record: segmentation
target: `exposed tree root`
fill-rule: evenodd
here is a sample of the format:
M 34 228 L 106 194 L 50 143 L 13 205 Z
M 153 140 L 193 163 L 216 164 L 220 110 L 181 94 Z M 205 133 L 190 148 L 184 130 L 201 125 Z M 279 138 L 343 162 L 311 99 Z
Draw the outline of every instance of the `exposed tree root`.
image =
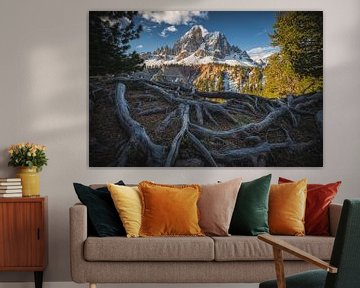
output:
M 321 133 L 322 129 L 322 111 L 316 110 L 316 106 L 322 99 L 322 93 L 297 97 L 290 96 L 285 99 L 268 99 L 247 95 L 241 95 L 237 98 L 228 99 L 226 104 L 218 104 L 203 100 L 206 96 L 196 99 L 196 93 L 182 89 L 176 89 L 166 85 L 144 80 L 137 80 L 155 94 L 137 96 L 131 95 L 139 101 L 138 107 L 131 106 L 136 114 L 140 116 L 168 113 L 153 131 L 158 134 L 165 133 L 175 119 L 181 119 L 181 126 L 169 146 L 155 144 L 143 126 L 131 117 L 125 97 L 125 84 L 118 83 L 116 89 L 115 102 L 117 109 L 119 122 L 130 138 L 121 141 L 118 145 L 114 166 L 124 166 L 128 164 L 131 147 L 138 147 L 147 157 L 146 166 L 174 166 L 179 156 L 182 141 L 186 137 L 208 165 L 214 167 L 226 164 L 231 166 L 244 161 L 250 162 L 254 166 L 266 166 L 268 159 L 273 157 L 274 151 L 281 149 L 298 153 L 316 144 L 316 140 L 305 142 L 296 142 L 290 136 L 289 129 L 296 129 L 302 120 L 302 114 L 309 121 L 310 114 Z M 278 137 L 279 129 L 283 130 L 287 140 L 274 144 L 274 137 Z M 239 114 L 246 115 L 251 123 L 239 124 Z M 154 102 L 155 105 L 150 104 L 146 110 L 141 110 L 141 100 L 148 102 Z M 164 99 L 169 105 L 155 106 L 158 98 Z M 225 130 L 215 130 L 220 127 L 229 127 L 230 124 L 232 128 Z M 242 143 L 241 148 L 237 148 L 238 141 Z M 194 119 L 190 119 L 190 110 L 195 112 L 191 114 Z M 221 147 L 219 151 L 213 148 Z
M 138 115 L 143 116 L 155 114 L 162 113 L 167 111 L 167 108 L 155 107 L 156 108 L 149 109 L 138 113 Z
M 133 139 L 130 139 L 127 144 L 122 150 L 120 154 L 116 160 L 116 166 L 120 167 L 124 167 L 128 161 L 129 153 L 131 146 L 132 143 L 134 142 Z
M 154 144 L 146 132 L 144 127 L 132 118 L 130 115 L 127 102 L 125 98 L 125 85 L 121 83 L 118 83 L 116 89 L 115 100 L 118 112 L 118 118 L 120 124 L 128 134 L 130 138 L 137 142 L 142 149 L 147 155 L 147 166 L 162 166 L 165 148 L 160 145 Z
M 197 100 L 187 99 L 180 97 L 179 96 L 179 95 L 174 92 L 169 92 L 164 89 L 165 88 L 158 87 L 152 84 L 145 83 L 145 85 L 154 90 L 158 92 L 163 96 L 165 100 L 171 103 L 185 104 L 188 105 L 192 106 L 192 105 L 196 106 L 197 105 L 207 109 L 213 112 L 215 112 L 219 113 L 223 115 L 233 122 L 237 123 L 236 119 L 230 115 L 228 111 L 220 104 L 216 104 L 203 100 Z
M 201 105 L 196 104 L 195 106 L 194 104 L 196 114 L 197 122 L 198 124 L 203 125 L 203 115 L 202 110 L 200 106 Z
M 110 167 L 113 166 L 120 166 L 119 163 L 119 159 L 120 159 L 124 149 L 124 146 L 127 144 L 128 140 L 126 139 L 122 139 L 118 144 L 116 150 L 117 148 L 117 151 L 115 155 L 114 161 L 111 164 L 110 162 Z
M 170 147 L 170 150 L 166 159 L 165 164 L 166 167 L 173 166 L 174 163 L 178 154 L 179 148 L 182 140 L 184 136 L 188 129 L 189 121 L 189 105 L 180 104 L 180 116 L 182 120 L 182 126 L 180 130 L 176 136 L 175 137 Z
M 235 134 L 247 134 L 251 132 L 256 132 L 256 133 L 260 132 L 268 127 L 277 119 L 282 116 L 287 112 L 287 108 L 280 108 L 270 113 L 261 121 L 257 123 L 252 123 L 240 126 L 229 130 L 221 131 L 217 131 L 205 128 L 192 123 L 189 125 L 198 133 L 203 134 L 208 136 L 219 137 L 235 137 Z
M 135 96 L 136 100 L 144 101 L 148 102 L 152 101 L 156 101 L 158 98 L 156 96 L 148 95 L 138 95 L 140 96 Z
M 215 167 L 218 165 L 207 148 L 202 144 L 200 140 L 189 131 L 188 130 L 187 134 L 189 138 L 190 139 L 197 150 L 204 158 L 209 164 L 210 166 Z
M 165 117 L 163 121 L 161 121 L 159 125 L 157 127 L 155 131 L 157 132 L 155 133 L 160 133 L 164 131 L 171 123 L 176 117 L 178 113 L 178 108 L 177 108 L 174 110 Z
M 208 119 L 213 125 L 218 126 L 219 126 L 219 125 L 215 119 L 213 118 L 211 114 L 206 107 L 203 107 L 203 110 Z
M 299 152 L 313 145 L 314 141 L 305 142 L 299 143 L 295 143 L 291 141 L 285 141 L 287 142 L 275 143 L 264 142 L 254 147 L 239 148 L 239 149 L 224 150 L 220 152 L 215 151 L 211 152 L 215 159 L 220 160 L 224 162 L 231 162 L 234 160 L 242 160 L 250 158 L 248 157 L 253 157 L 257 155 L 265 153 L 269 153 L 275 149 L 288 149 Z

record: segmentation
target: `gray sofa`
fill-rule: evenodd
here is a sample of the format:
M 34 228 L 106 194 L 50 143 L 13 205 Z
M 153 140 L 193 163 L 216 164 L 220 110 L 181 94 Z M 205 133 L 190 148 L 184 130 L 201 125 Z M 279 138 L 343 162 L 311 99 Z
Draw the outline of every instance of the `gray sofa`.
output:
M 95 288 L 97 283 L 251 283 L 255 283 L 274 278 L 275 273 L 272 250 L 271 246 L 251 236 L 207 237 L 162 237 L 140 238 L 112 237 L 87 237 L 87 207 L 81 204 L 77 204 L 70 208 L 70 231 L 71 273 L 73 281 L 80 283 L 90 283 L 90 288 Z M 307 236 L 302 237 L 286 236 L 279 236 L 284 240 L 326 261 L 330 259 L 333 243 L 342 206 L 337 204 L 331 204 L 330 213 L 331 237 Z M 297 260 L 290 255 L 284 254 L 286 274 L 291 274 L 306 270 L 313 269 L 312 265 Z

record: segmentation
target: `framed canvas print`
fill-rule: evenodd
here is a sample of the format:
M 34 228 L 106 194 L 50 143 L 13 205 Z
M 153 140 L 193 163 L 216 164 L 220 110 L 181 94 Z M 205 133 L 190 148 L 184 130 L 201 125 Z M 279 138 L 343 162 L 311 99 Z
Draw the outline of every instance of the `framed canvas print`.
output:
M 323 11 L 89 11 L 89 166 L 95 167 L 322 167 L 323 161 Z

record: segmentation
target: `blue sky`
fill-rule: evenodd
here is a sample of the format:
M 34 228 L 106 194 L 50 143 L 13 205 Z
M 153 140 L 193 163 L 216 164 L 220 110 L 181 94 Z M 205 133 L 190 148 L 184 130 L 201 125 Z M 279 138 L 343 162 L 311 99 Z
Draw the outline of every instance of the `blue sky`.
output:
M 158 47 L 166 45 L 172 46 L 175 41 L 179 38 L 194 25 L 198 24 L 204 26 L 209 32 L 218 31 L 223 32 L 227 38 L 230 44 L 238 46 L 241 50 L 249 50 L 256 47 L 262 47 L 271 46 L 271 40 L 268 34 L 272 33 L 275 20 L 276 12 L 272 11 L 211 11 L 207 12 L 195 11 L 159 11 L 155 12 L 147 11 L 139 11 L 139 16 L 135 19 L 135 23 L 143 25 L 144 30 L 141 34 L 139 39 L 131 41 L 131 49 L 140 52 L 154 51 Z

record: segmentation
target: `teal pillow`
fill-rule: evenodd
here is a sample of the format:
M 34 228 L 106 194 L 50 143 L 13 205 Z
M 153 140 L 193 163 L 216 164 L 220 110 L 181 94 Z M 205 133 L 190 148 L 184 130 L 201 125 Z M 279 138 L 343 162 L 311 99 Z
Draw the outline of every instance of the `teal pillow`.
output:
M 268 220 L 268 204 L 270 185 L 272 174 L 267 175 L 249 182 L 242 182 L 237 198 L 229 229 L 229 233 L 233 235 L 251 235 L 255 236 L 262 233 L 269 233 Z

